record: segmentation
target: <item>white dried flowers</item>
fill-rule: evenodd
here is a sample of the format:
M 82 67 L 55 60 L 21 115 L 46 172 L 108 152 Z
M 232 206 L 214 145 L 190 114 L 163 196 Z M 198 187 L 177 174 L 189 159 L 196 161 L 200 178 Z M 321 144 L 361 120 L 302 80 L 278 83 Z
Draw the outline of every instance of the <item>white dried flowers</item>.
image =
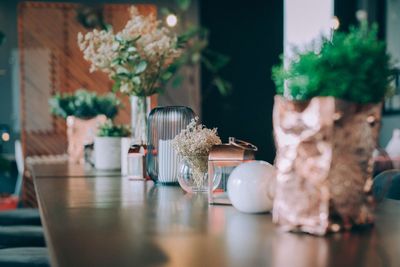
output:
M 173 146 L 176 151 L 179 155 L 183 157 L 202 156 L 208 156 L 209 153 L 213 145 L 221 144 L 221 139 L 218 137 L 216 128 L 212 129 L 208 129 L 203 125 L 198 123 L 199 118 L 197 117 L 191 121 L 187 128 L 181 131 L 181 133 L 176 136 L 173 141 Z
M 218 137 L 216 128 L 212 129 L 208 129 L 203 125 L 198 123 L 199 119 L 197 116 L 184 130 L 173 139 L 172 144 L 178 155 L 182 157 L 185 162 L 193 169 L 193 177 L 195 188 L 200 188 L 205 185 L 206 187 L 208 163 L 208 155 L 212 147 L 215 145 L 221 144 L 221 139 Z

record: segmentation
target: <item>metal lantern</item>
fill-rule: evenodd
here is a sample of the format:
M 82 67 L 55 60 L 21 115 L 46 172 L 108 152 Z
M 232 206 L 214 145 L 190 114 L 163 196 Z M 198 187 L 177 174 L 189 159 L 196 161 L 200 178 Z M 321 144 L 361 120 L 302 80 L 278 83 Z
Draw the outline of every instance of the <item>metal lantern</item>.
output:
M 245 162 L 254 160 L 257 147 L 247 142 L 230 137 L 228 144 L 215 145 L 210 152 L 208 162 L 209 186 L 209 204 L 226 204 L 230 205 L 231 203 L 228 197 L 227 190 L 227 185 L 229 176 L 235 167 Z
M 172 141 L 191 121 L 195 117 L 195 113 L 190 108 L 181 106 L 155 107 L 150 113 L 148 121 L 148 143 L 147 166 L 148 175 L 156 182 L 167 184 L 175 184 L 177 181 L 179 171 L 180 159 L 176 153 L 172 146 Z

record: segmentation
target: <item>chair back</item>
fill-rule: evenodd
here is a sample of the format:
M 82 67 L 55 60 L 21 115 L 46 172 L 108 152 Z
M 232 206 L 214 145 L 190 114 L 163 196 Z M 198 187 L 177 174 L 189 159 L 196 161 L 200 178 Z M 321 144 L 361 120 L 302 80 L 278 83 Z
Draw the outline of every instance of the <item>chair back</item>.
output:
M 21 195 L 21 191 L 24 173 L 25 168 L 24 165 L 24 159 L 22 146 L 20 141 L 16 139 L 15 144 L 15 155 L 16 163 L 18 171 L 18 175 L 15 188 L 14 195 L 18 197 L 22 196 Z

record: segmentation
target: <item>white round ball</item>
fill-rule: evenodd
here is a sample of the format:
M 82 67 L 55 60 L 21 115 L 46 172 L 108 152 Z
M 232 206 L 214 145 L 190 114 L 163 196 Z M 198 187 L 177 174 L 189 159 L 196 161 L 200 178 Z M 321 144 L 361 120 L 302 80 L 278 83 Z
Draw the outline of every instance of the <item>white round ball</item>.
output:
M 273 204 L 273 193 L 275 188 L 276 168 L 267 162 L 263 161 L 252 161 L 250 162 L 244 163 L 235 168 L 229 177 L 227 187 L 228 195 L 234 207 L 240 211 L 248 213 L 258 213 L 271 211 Z

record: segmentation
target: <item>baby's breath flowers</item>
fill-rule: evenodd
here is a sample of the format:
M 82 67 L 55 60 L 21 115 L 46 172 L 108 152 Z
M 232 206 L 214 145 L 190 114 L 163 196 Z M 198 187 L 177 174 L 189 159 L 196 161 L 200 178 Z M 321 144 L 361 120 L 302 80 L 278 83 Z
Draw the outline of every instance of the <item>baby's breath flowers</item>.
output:
M 143 96 L 149 96 L 160 91 L 162 88 L 161 84 L 167 82 L 172 76 L 168 68 L 181 55 L 181 51 L 177 47 L 177 36 L 165 27 L 161 26 L 161 22 L 157 20 L 154 14 L 144 16 L 140 14 L 135 6 L 130 7 L 131 18 L 120 32 L 114 33 L 112 29 L 108 30 L 94 30 L 85 35 L 78 33 L 78 44 L 80 49 L 83 53 L 85 59 L 91 63 L 90 71 L 100 70 L 108 74 L 115 82 L 114 89 L 130 95 Z
M 208 159 L 208 155 L 213 145 L 221 144 L 221 139 L 218 137 L 216 128 L 212 129 L 208 129 L 203 125 L 198 123 L 199 119 L 197 116 L 195 119 L 193 119 L 186 129 L 182 130 L 181 133 L 176 136 L 172 142 L 174 148 L 178 155 L 182 157 L 189 165 L 193 170 L 194 183 L 198 188 L 204 183 L 205 175 L 203 174 L 207 173 Z

